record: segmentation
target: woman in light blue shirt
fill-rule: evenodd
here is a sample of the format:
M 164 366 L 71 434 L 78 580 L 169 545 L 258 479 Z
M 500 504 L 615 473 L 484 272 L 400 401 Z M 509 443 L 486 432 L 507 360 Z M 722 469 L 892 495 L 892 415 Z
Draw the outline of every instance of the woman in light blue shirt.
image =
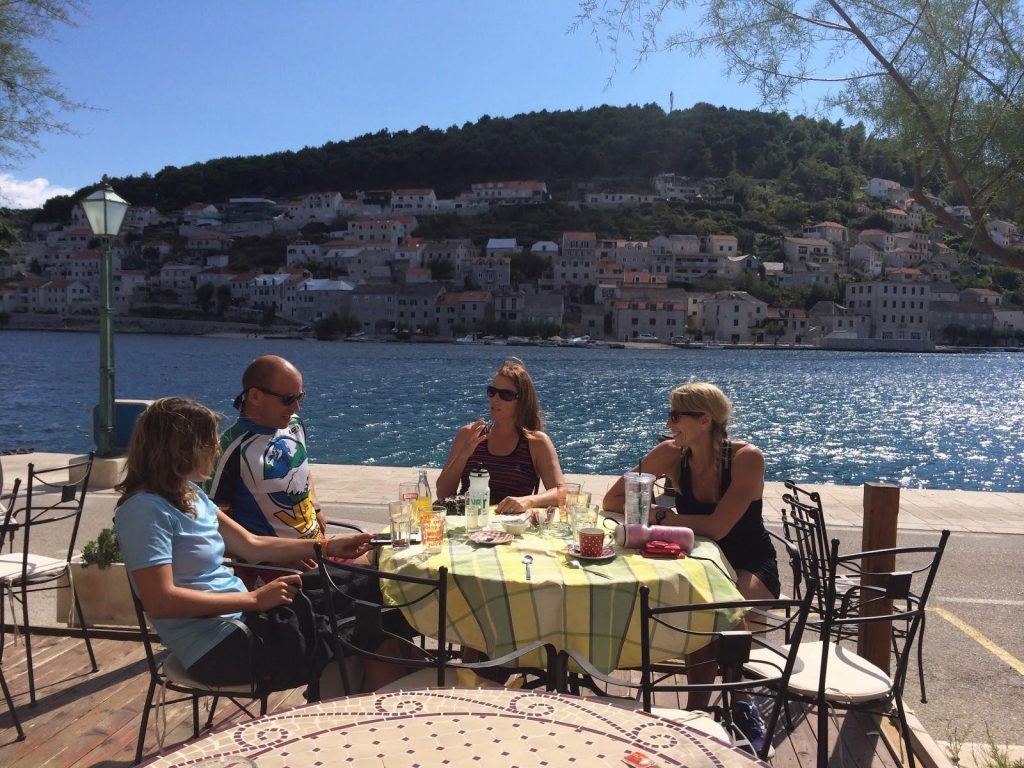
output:
M 129 449 L 125 480 L 117 487 L 122 493 L 115 515 L 115 527 L 128 572 L 146 612 L 164 643 L 199 680 L 216 686 L 250 681 L 248 642 L 240 629 L 211 617 L 226 616 L 241 619 L 259 636 L 267 614 L 292 605 L 299 590 L 300 576 L 287 574 L 250 591 L 223 563 L 225 548 L 249 562 L 293 562 L 314 557 L 314 540 L 255 536 L 220 512 L 198 485 L 210 473 L 219 446 L 218 417 L 206 407 L 187 398 L 173 397 L 154 401 L 138 419 Z M 370 550 L 370 534 L 356 533 L 323 540 L 324 555 L 349 558 L 360 556 Z M 278 657 L 257 659 L 264 671 L 295 661 Z M 264 653 L 274 653 L 274 642 L 259 642 Z

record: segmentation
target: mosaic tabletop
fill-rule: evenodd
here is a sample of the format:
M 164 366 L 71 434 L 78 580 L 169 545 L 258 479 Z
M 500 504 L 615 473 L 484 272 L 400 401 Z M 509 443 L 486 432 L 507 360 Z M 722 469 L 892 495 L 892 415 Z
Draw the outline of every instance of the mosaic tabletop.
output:
M 571 567 L 572 556 L 566 552 L 569 540 L 530 532 L 498 546 L 478 546 L 467 540 L 464 530 L 450 518 L 449 536 L 439 554 L 427 554 L 420 544 L 397 551 L 386 545 L 379 552 L 379 569 L 405 575 L 437 578 L 439 566 L 448 568 L 446 640 L 483 651 L 493 659 L 539 639 L 561 650 L 575 650 L 604 672 L 639 666 L 641 662 L 639 588 L 648 585 L 652 607 L 742 600 L 734 582 L 734 573 L 715 542 L 699 537 L 689 557 L 667 560 L 648 558 L 631 549 L 614 548 L 614 556 L 607 560 L 583 562 L 584 568 Z M 652 629 L 652 656 L 657 661 L 696 650 L 708 640 L 655 625 Z M 437 602 L 431 599 L 402 610 L 412 627 L 426 635 L 437 638 Z M 733 611 L 724 616 L 709 611 L 687 615 L 690 630 L 728 629 L 739 618 Z M 396 605 L 421 597 L 428 588 L 383 579 L 380 583 L 386 599 Z M 540 652 L 517 661 L 520 666 L 543 666 Z M 522 560 L 526 554 L 532 557 L 529 581 Z
M 685 725 L 643 714 L 627 711 L 596 700 L 556 694 L 498 689 L 454 689 L 420 690 L 342 698 L 301 707 L 260 718 L 205 736 L 145 764 L 157 768 L 193 766 L 252 768 L 304 768 L 308 766 L 342 766 L 348 768 L 403 768 L 487 765 L 493 768 L 537 768 L 541 766 L 621 767 L 629 754 L 638 753 L 652 761 L 649 766 L 686 766 L 696 768 L 764 768 L 764 764 Z

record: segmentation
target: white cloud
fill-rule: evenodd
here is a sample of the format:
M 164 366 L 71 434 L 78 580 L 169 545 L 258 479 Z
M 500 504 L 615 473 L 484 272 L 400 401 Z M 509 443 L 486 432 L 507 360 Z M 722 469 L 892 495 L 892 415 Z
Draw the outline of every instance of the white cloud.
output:
M 11 208 L 40 208 L 49 198 L 59 195 L 73 194 L 76 190 L 54 185 L 48 180 L 42 177 L 29 180 L 20 180 L 7 173 L 0 173 L 0 205 Z

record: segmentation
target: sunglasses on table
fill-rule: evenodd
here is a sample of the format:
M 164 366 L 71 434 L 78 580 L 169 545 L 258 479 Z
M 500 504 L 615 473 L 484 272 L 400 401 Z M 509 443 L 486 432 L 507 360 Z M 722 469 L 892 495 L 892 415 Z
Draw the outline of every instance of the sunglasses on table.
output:
M 498 388 L 490 385 L 486 387 L 486 392 L 488 399 L 497 396 L 502 400 L 508 402 L 517 400 L 521 397 L 519 393 L 510 389 Z
M 265 394 L 273 396 L 279 399 L 283 405 L 288 406 L 298 402 L 300 403 L 305 396 L 305 392 L 301 392 L 293 394 L 283 394 L 275 392 L 266 388 L 254 385 L 254 388 Z
M 674 410 L 669 412 L 668 419 L 674 424 L 678 422 L 682 417 L 699 418 L 705 415 L 704 412 L 696 411 L 676 411 Z

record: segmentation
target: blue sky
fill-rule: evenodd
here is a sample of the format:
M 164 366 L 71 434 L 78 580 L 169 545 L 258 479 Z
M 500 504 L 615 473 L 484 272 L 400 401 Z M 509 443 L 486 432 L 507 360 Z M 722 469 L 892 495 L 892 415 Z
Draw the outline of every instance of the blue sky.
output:
M 78 135 L 42 135 L 37 156 L 0 171 L 0 203 L 24 208 L 99 180 L 102 175 L 125 176 L 222 157 L 294 150 L 386 129 L 444 128 L 477 120 L 481 115 L 508 116 L 525 112 L 653 103 L 668 109 L 670 91 L 677 109 L 702 101 L 744 109 L 756 108 L 759 100 L 753 90 L 726 80 L 719 60 L 692 60 L 682 53 L 659 53 L 637 66 L 632 50 L 623 50 L 618 68 L 610 51 L 598 45 L 589 30 L 570 31 L 578 6 L 573 0 L 264 0 L 92 0 L 74 29 L 57 29 L 53 39 L 39 41 L 34 48 L 71 97 L 90 106 L 66 117 Z M 812 112 L 814 104 L 791 104 L 791 112 Z

